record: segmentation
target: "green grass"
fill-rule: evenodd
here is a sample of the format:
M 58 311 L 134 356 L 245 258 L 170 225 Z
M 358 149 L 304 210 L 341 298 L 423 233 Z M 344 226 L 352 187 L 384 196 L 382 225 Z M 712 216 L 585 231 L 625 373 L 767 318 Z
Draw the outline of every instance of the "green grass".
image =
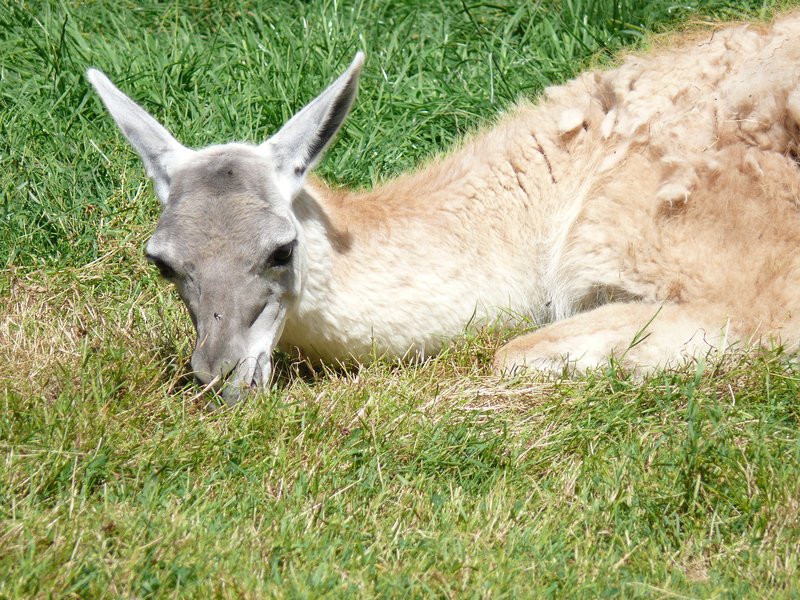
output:
M 190 147 L 235 140 L 259 142 L 330 82 L 360 48 L 368 54 L 357 107 L 317 172 L 336 185 L 365 186 L 413 167 L 494 118 L 513 103 L 588 67 L 613 61 L 624 46 L 647 47 L 647 34 L 709 20 L 766 19 L 777 6 L 769 2 L 607 2 L 584 0 L 472 5 L 468 2 L 214 2 L 179 3 L 19 2 L 0 2 L 0 562 L 0 598 L 429 598 L 791 598 L 800 596 L 800 436 L 798 429 L 800 369 L 780 354 L 730 358 L 718 365 L 698 363 L 642 381 L 613 368 L 574 381 L 502 380 L 490 376 L 489 357 L 508 334 L 485 330 L 421 365 L 374 364 L 345 372 L 318 370 L 282 358 L 275 386 L 234 409 L 211 412 L 186 375 L 194 335 L 180 300 L 144 262 L 142 248 L 159 214 L 142 168 L 83 77 L 89 65 L 104 70 Z

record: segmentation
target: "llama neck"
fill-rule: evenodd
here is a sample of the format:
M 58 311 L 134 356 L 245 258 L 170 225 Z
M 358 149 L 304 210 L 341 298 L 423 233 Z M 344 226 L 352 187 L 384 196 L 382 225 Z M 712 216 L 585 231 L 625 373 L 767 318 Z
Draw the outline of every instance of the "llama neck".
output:
M 378 355 L 401 357 L 411 352 L 421 355 L 435 353 L 450 339 L 505 314 L 510 320 L 521 315 L 541 323 L 551 316 L 551 298 L 546 296 L 544 282 L 553 234 L 544 224 L 553 222 L 555 181 L 544 153 L 535 151 L 525 159 L 509 157 L 510 151 L 520 151 L 520 122 L 508 122 L 469 144 L 446 160 L 435 162 L 419 173 L 399 178 L 369 192 L 331 191 L 315 181 L 295 200 L 295 211 L 305 231 L 308 256 L 304 290 L 296 311 L 289 317 L 281 341 L 281 347 L 298 347 L 305 356 L 332 360 Z

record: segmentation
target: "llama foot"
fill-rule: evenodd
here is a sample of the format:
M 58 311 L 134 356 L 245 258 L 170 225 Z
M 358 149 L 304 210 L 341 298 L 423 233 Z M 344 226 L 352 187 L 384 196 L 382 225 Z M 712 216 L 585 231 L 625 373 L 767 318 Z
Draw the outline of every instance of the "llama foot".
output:
M 575 316 L 514 339 L 498 350 L 492 364 L 494 373 L 507 375 L 529 370 L 541 371 L 558 376 L 569 375 L 607 366 L 611 360 L 627 371 L 645 374 L 684 362 L 687 358 L 703 356 L 728 349 L 733 341 L 729 339 L 725 316 L 683 305 L 632 303 L 613 303 Z

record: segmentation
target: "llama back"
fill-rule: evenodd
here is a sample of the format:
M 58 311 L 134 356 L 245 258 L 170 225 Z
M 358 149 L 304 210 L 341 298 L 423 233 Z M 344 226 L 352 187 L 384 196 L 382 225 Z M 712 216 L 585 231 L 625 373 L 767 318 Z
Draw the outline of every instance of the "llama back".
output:
M 620 149 L 647 147 L 653 155 L 695 154 L 743 140 L 761 149 L 782 152 L 796 149 L 796 128 L 786 128 L 787 109 L 793 120 L 800 116 L 800 93 L 796 91 L 800 70 L 800 15 L 779 21 L 768 33 L 746 26 L 716 31 L 709 38 L 682 49 L 665 51 L 643 57 L 629 57 L 621 67 L 607 71 L 587 72 L 569 84 L 548 88 L 546 93 L 549 103 L 563 107 L 558 131 L 563 147 L 574 146 L 584 140 L 580 130 L 595 130 L 610 143 L 609 150 L 615 156 L 609 156 L 603 166 L 609 168 L 626 155 Z M 595 146 L 597 139 L 586 140 Z

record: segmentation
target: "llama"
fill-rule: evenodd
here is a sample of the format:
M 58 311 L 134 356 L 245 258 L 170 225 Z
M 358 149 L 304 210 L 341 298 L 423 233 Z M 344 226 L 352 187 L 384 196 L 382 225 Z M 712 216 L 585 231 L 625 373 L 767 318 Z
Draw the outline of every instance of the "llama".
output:
M 630 57 L 618 68 L 588 72 L 563 85 L 549 88 L 540 104 L 521 103 L 494 128 L 418 172 L 403 175 L 370 191 L 335 191 L 308 175 L 344 121 L 354 99 L 364 56 L 360 52 L 339 79 L 259 146 L 230 143 L 195 151 L 186 148 L 96 69 L 86 73 L 114 120 L 141 157 L 163 208 L 145 255 L 178 290 L 198 334 L 191 365 L 198 380 L 233 404 L 245 390 L 269 384 L 273 349 L 278 347 L 318 361 L 337 362 L 370 357 L 405 358 L 432 355 L 469 326 L 517 314 L 542 327 L 510 341 L 497 352 L 492 367 L 498 374 L 527 369 L 549 372 L 586 371 L 614 358 L 626 369 L 647 372 L 738 345 L 752 349 L 777 344 L 795 352 L 800 330 L 800 259 L 794 254 L 800 243 L 798 141 L 800 137 L 800 16 L 788 16 L 767 28 L 740 26 L 716 31 L 704 40 L 643 57 Z

